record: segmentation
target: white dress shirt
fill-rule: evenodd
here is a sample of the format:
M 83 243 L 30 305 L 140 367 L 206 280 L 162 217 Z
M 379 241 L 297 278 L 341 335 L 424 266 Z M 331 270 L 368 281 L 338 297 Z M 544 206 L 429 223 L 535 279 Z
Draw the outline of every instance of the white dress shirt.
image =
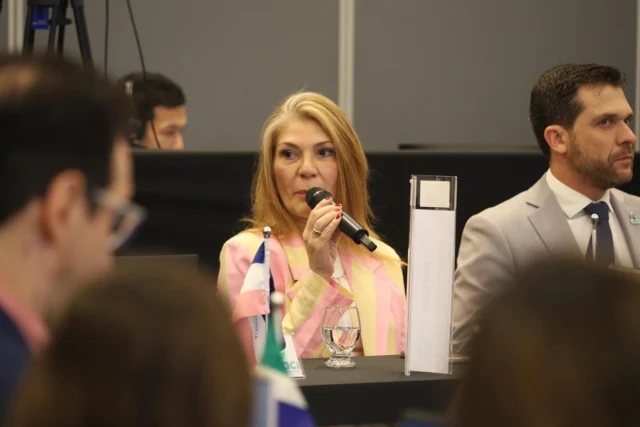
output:
M 588 205 L 595 202 L 606 202 L 609 212 L 609 222 L 612 234 L 615 257 L 615 264 L 619 266 L 629 267 L 633 267 L 630 251 L 617 217 L 610 203 L 610 190 L 606 191 L 600 200 L 594 201 L 582 194 L 572 189 L 557 179 L 549 170 L 546 174 L 546 181 L 550 189 L 554 194 L 560 206 L 567 218 L 568 223 L 580 250 L 586 257 L 586 252 L 591 238 L 592 226 L 590 216 L 584 209 Z

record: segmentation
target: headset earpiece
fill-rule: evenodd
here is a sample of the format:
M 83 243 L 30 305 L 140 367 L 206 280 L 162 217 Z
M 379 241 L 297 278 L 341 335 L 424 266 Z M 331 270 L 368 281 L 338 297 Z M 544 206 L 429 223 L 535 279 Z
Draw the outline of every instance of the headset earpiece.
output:
M 146 148 L 142 142 L 144 138 L 146 129 L 146 124 L 137 117 L 133 116 L 129 120 L 129 127 L 127 135 L 127 138 L 132 146 L 140 148 Z M 134 88 L 133 81 L 125 81 L 125 90 L 127 94 L 131 99 L 133 105 Z

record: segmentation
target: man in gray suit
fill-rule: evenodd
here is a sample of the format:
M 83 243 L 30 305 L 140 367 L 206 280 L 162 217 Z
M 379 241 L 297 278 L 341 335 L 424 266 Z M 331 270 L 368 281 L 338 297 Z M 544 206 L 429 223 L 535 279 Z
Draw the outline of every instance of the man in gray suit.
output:
M 453 325 L 453 353 L 467 354 L 469 341 L 475 330 L 477 315 L 503 287 L 509 284 L 515 273 L 533 261 L 546 256 L 572 256 L 592 259 L 598 263 L 640 268 L 640 198 L 613 188 L 632 180 L 635 136 L 630 127 L 632 110 L 623 92 L 626 77 L 616 68 L 591 64 L 566 64 L 552 68 L 541 75 L 531 92 L 530 105 L 530 120 L 539 145 L 549 160 L 550 168 L 533 187 L 502 203 L 470 218 L 463 232 L 454 280 Z

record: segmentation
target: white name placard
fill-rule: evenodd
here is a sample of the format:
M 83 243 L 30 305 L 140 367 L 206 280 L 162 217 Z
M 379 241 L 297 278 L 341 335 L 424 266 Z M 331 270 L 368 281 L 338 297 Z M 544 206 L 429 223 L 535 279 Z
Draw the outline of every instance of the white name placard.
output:
M 295 378 L 305 378 L 305 376 L 302 365 L 299 360 L 294 344 L 293 340 L 291 335 L 284 335 L 285 343 L 285 349 L 281 351 L 285 365 L 290 377 Z

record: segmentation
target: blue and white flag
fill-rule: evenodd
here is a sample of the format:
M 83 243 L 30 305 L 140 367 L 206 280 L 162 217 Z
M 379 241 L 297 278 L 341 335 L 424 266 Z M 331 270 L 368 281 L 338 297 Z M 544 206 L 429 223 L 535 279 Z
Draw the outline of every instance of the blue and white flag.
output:
M 251 327 L 254 348 L 257 362 L 261 360 L 264 350 L 266 342 L 269 307 L 269 297 L 275 290 L 269 267 L 265 262 L 265 243 L 263 242 L 257 251 L 244 279 L 240 294 L 240 299 L 247 299 L 252 302 L 246 306 L 253 306 L 257 308 L 251 315 L 247 316 Z
M 254 402 L 253 427 L 315 427 L 315 422 L 308 411 L 308 407 L 305 399 L 294 379 L 290 378 L 286 371 L 274 369 L 268 366 L 259 365 L 254 372 Z
M 234 308 L 234 319 L 247 318 L 250 324 L 254 350 L 257 362 L 261 361 L 265 346 L 270 309 L 270 297 L 276 291 L 270 269 L 270 247 L 271 231 L 269 227 L 263 229 L 264 241 L 259 247 L 245 276 L 242 287 Z M 277 318 L 277 327 L 281 338 L 281 318 Z M 284 340 L 279 339 L 280 345 L 284 349 Z

